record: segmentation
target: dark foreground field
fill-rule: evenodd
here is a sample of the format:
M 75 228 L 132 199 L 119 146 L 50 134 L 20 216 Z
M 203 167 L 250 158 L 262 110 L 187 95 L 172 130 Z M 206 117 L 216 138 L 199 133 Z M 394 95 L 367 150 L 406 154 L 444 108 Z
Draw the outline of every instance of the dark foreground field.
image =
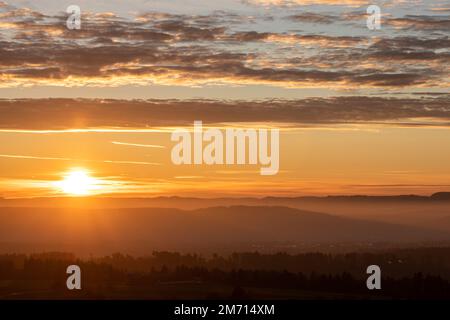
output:
M 196 255 L 162 252 L 154 252 L 151 256 L 138 258 L 119 254 L 98 258 L 79 260 L 70 254 L 50 253 L 35 255 L 0 255 L 0 299 L 7 299 L 450 299 L 450 248 L 411 249 L 393 250 L 388 252 L 341 254 L 334 255 L 317 253 L 290 255 L 282 253 L 276 254 L 242 253 L 223 256 L 214 255 L 207 257 Z M 66 287 L 66 267 L 71 264 L 80 265 L 82 272 L 82 290 L 69 291 Z M 366 286 L 366 267 L 372 264 L 380 265 L 382 272 L 382 289 L 370 291 Z

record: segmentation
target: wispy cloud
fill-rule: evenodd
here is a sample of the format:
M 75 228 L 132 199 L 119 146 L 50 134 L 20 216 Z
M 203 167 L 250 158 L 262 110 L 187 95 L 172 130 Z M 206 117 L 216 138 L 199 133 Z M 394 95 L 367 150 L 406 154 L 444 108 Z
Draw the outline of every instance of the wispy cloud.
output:
M 40 156 L 22 155 L 4 154 L 0 154 L 0 158 L 18 159 L 39 160 L 63 161 L 84 162 L 107 163 L 116 164 L 139 165 L 162 165 L 159 163 L 146 162 L 136 161 L 113 160 L 103 160 L 81 159 L 74 158 L 54 157 Z
M 255 5 L 270 6 L 295 6 L 318 5 L 329 5 L 350 6 L 359 6 L 367 4 L 367 1 L 363 0 L 242 0 L 246 3 Z M 396 2 L 400 2 L 399 0 Z M 394 2 L 395 1 L 389 1 Z
M 49 160 L 68 161 L 72 161 L 75 160 L 70 158 L 56 157 L 49 157 L 37 156 L 21 155 L 1 154 L 0 155 L 1 158 L 20 159 L 40 160 Z
M 136 147 L 153 148 L 158 148 L 163 149 L 167 147 L 160 145 L 144 144 L 130 143 L 122 142 L 112 141 L 111 143 L 115 145 L 132 146 Z

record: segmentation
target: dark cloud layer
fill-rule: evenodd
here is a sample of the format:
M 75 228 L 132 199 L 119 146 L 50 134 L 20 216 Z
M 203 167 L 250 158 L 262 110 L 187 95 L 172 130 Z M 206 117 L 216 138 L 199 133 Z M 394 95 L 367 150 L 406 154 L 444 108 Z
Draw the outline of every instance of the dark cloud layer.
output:
M 191 125 L 196 120 L 201 120 L 205 123 L 253 122 L 280 123 L 291 126 L 318 126 L 325 125 L 381 123 L 396 125 L 429 125 L 450 126 L 450 95 L 429 96 L 420 98 L 386 98 L 361 96 L 291 100 L 237 101 L 203 100 L 139 100 L 129 101 L 125 100 L 53 99 L 34 99 L 0 100 L 0 129 L 35 130 L 53 130 L 95 128 L 149 128 L 157 126 Z
M 448 33 L 450 29 L 450 16 L 446 15 L 438 16 L 416 15 L 407 15 L 400 18 L 394 18 L 388 19 L 387 23 L 400 28 L 430 31 L 444 31 Z

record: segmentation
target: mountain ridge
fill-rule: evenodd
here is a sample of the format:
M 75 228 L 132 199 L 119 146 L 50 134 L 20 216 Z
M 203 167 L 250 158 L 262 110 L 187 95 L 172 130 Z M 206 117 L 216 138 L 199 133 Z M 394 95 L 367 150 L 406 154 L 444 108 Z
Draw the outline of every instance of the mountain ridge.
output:
M 95 252 L 100 245 L 113 251 L 127 252 L 133 250 L 144 252 L 157 249 L 170 250 L 187 247 L 192 248 L 238 246 L 243 245 L 248 246 L 264 243 L 289 243 L 294 244 L 311 243 L 330 243 L 389 242 L 393 243 L 439 241 L 450 241 L 450 233 L 422 228 L 398 225 L 381 222 L 353 219 L 317 212 L 305 211 L 289 207 L 247 206 L 218 207 L 188 210 L 161 208 L 96 209 L 36 208 L 1 208 L 0 213 L 0 242 L 32 242 L 37 248 L 41 242 L 50 243 L 53 250 L 71 250 L 63 245 L 69 241 L 87 246 Z

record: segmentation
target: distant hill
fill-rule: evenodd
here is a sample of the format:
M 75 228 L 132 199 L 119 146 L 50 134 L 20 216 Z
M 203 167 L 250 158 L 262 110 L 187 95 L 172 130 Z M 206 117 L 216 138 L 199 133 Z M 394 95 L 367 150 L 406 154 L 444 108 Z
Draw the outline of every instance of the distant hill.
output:
M 438 232 L 415 227 L 402 226 L 380 222 L 344 218 L 321 213 L 305 211 L 286 207 L 238 206 L 209 208 L 186 211 L 177 209 L 157 208 L 107 209 L 98 210 L 58 208 L 54 209 L 42 208 L 0 208 L 0 243 L 33 243 L 36 250 L 42 250 L 43 245 L 47 250 L 73 251 L 73 247 L 65 247 L 65 245 L 80 246 L 95 253 L 99 249 L 127 252 L 143 252 L 155 249 L 174 249 L 220 247 L 267 243 L 326 243 L 349 242 L 416 242 L 450 240 L 450 233 Z
M 188 210 L 224 206 L 269 206 L 288 207 L 308 211 L 319 212 L 342 217 L 371 220 L 389 223 L 421 227 L 431 227 L 435 229 L 444 229 L 434 222 L 441 217 L 450 216 L 450 201 L 448 197 L 449 193 L 441 192 L 428 196 L 409 195 L 387 196 L 337 196 L 315 197 L 275 197 L 253 198 L 249 197 L 235 198 L 197 198 L 175 197 L 132 198 L 96 197 L 68 197 L 21 199 L 0 199 L 0 207 L 61 208 L 74 209 L 78 208 L 101 209 L 134 208 L 173 208 Z M 446 231 L 450 231 L 450 227 L 445 226 Z
M 431 199 L 436 200 L 446 200 L 450 201 L 450 192 L 437 192 L 439 193 L 434 193 L 431 197 Z
M 62 197 L 40 198 L 18 199 L 6 199 L 0 198 L 0 207 L 67 207 L 116 208 L 163 207 L 187 209 L 205 208 L 215 206 L 231 206 L 235 205 L 256 206 L 288 206 L 308 209 L 308 205 L 319 206 L 317 210 L 311 207 L 313 211 L 321 211 L 321 206 L 329 204 L 336 204 L 340 205 L 344 204 L 365 205 L 368 203 L 373 204 L 413 204 L 415 205 L 442 204 L 450 206 L 450 192 L 439 192 L 430 196 L 410 195 L 380 196 L 353 195 L 345 196 L 328 196 L 320 197 L 310 196 L 288 197 L 271 197 L 271 196 L 259 198 L 253 197 L 205 198 L 181 197 L 171 196 L 132 198 L 108 197 Z

